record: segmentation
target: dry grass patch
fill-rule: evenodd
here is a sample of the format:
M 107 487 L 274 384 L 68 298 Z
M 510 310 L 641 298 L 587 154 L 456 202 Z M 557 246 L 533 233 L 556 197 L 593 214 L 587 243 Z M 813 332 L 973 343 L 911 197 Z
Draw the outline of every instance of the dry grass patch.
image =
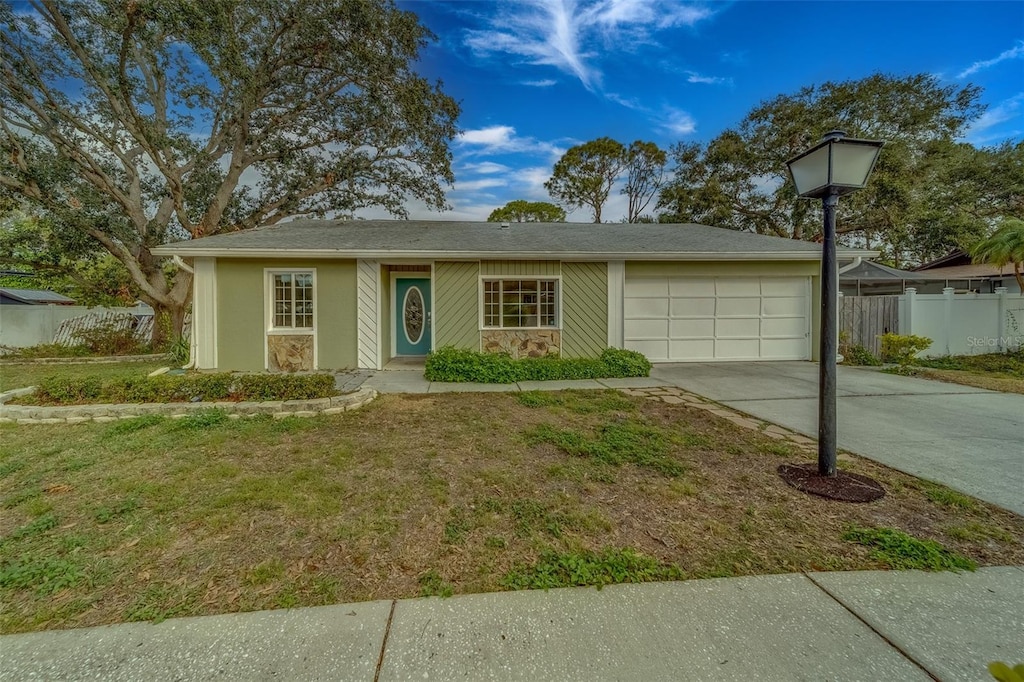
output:
M 991 374 L 984 374 L 962 370 L 922 368 L 916 370 L 919 376 L 926 378 L 996 391 L 1024 394 L 1024 378 L 1007 375 Z
M 890 495 L 870 505 L 848 505 L 806 496 L 785 485 L 774 473 L 778 463 L 813 457 L 702 411 L 604 391 L 539 394 L 452 394 L 382 397 L 362 410 L 331 417 L 227 420 L 213 413 L 179 421 L 150 417 L 107 424 L 0 428 L 0 631 L 9 632 L 370 599 L 491 591 L 516 587 L 817 570 L 884 568 L 870 546 L 842 539 L 852 529 L 890 528 L 949 549 L 980 565 L 1024 563 L 1024 520 L 992 506 L 858 458 L 843 456 L 840 465 L 881 480 Z

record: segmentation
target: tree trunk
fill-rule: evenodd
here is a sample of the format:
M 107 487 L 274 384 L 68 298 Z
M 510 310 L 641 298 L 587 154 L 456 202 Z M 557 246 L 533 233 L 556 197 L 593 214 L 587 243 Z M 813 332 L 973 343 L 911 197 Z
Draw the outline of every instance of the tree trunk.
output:
M 152 337 L 152 345 L 154 349 L 165 350 L 176 341 L 181 338 L 185 319 L 189 306 L 187 301 L 170 305 L 159 304 L 154 307 L 154 323 Z

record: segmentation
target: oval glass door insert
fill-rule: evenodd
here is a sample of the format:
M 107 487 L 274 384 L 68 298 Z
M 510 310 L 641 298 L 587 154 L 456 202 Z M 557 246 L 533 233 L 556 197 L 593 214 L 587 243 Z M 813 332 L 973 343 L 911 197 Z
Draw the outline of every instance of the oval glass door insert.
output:
M 403 319 L 406 338 L 411 345 L 415 345 L 421 340 L 424 330 L 424 300 L 420 289 L 413 285 L 406 292 L 403 304 Z

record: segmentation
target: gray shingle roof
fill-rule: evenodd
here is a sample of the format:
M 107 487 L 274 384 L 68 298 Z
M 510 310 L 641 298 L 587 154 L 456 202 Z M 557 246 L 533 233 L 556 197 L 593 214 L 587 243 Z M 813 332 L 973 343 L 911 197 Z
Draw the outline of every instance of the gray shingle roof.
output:
M 49 303 L 74 304 L 75 300 L 53 291 L 45 290 L 26 289 L 9 287 L 0 287 L 0 293 L 25 302 L 43 304 Z
M 159 255 L 242 257 L 248 256 L 299 255 L 318 257 L 488 257 L 557 258 L 572 255 L 578 257 L 666 258 L 672 255 L 721 257 L 731 254 L 763 254 L 767 258 L 817 258 L 821 247 L 812 243 L 694 224 L 595 224 L 573 223 L 514 223 L 504 229 L 498 223 L 449 221 L 379 221 L 298 220 L 275 226 L 219 235 L 161 246 L 153 251 Z

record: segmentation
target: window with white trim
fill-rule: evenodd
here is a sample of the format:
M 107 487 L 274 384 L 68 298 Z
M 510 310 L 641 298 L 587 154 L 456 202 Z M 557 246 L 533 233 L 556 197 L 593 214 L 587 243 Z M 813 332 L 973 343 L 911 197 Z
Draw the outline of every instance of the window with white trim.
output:
M 312 329 L 314 305 L 313 296 L 313 272 L 299 272 L 275 272 L 271 274 L 272 304 L 271 325 L 272 329 Z
M 483 281 L 484 328 L 558 328 L 557 291 L 558 279 L 495 279 Z

